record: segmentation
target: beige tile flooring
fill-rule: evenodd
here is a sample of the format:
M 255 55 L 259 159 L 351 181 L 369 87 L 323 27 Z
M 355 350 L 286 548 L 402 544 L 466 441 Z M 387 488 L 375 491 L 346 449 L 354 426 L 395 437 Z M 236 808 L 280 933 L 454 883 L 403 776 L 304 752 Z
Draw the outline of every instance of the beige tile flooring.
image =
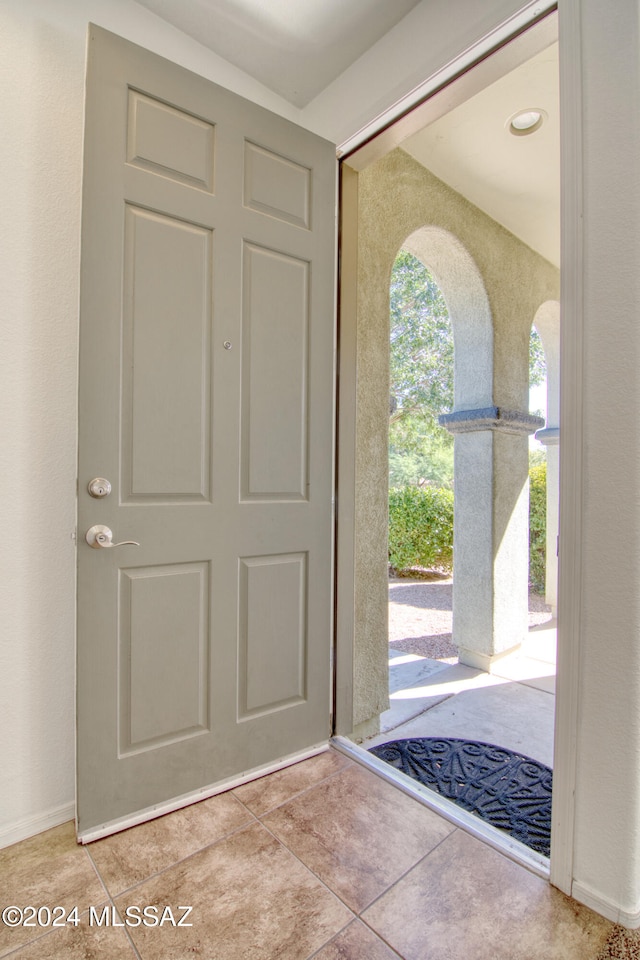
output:
M 85 847 L 76 845 L 72 823 L 61 826 L 0 851 L 0 909 L 8 905 L 78 908 L 79 924 L 51 929 L 0 926 L 0 956 L 28 960 L 115 958 L 119 960 L 192 960 L 392 960 L 399 957 L 409 960 L 586 960 L 635 957 L 634 938 L 570 899 L 336 750 L 332 750 L 238 788 Z M 129 907 L 128 925 L 97 925 L 97 918 L 110 917 L 121 924 Z M 186 920 L 192 926 L 176 926 L 187 905 L 193 908 Z M 141 908 L 152 907 L 143 923 Z

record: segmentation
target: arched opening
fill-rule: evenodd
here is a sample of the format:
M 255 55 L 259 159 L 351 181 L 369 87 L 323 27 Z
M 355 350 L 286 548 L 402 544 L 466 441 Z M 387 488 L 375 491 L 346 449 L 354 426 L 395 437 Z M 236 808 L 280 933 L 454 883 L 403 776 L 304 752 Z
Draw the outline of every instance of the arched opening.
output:
M 439 416 L 450 411 L 453 405 L 453 374 L 454 352 L 452 327 L 448 308 L 440 287 L 424 264 L 403 248 L 393 263 L 390 286 L 390 398 L 389 421 L 389 489 L 408 487 L 425 487 L 453 489 L 453 439 L 439 423 Z
M 490 308 L 481 274 L 463 243 L 450 231 L 428 224 L 408 234 L 392 264 L 389 303 L 390 352 L 389 495 L 389 571 L 398 578 L 389 591 L 405 604 L 390 604 L 389 635 L 391 644 L 404 653 L 445 662 L 457 661 L 460 647 L 473 651 L 475 639 L 464 626 L 474 619 L 470 607 L 483 591 L 487 577 L 478 577 L 477 545 L 490 554 L 491 496 L 476 510 L 471 501 L 480 463 L 463 456 L 470 438 L 458 439 L 458 467 L 454 467 L 454 435 L 440 423 L 440 418 L 490 407 L 493 393 L 493 332 Z M 412 626 L 405 615 L 411 600 L 441 612 L 425 622 L 421 637 L 411 636 Z M 460 589 L 452 578 L 453 553 L 458 557 Z M 466 519 L 462 524 L 454 519 L 454 502 Z M 392 702 L 392 715 L 381 722 L 395 722 L 400 714 Z M 407 582 L 410 575 L 431 585 Z M 457 636 L 453 637 L 452 616 L 457 619 Z M 456 495 L 452 495 L 456 471 Z
M 343 249 L 343 264 L 350 256 L 357 267 L 357 284 L 351 303 L 357 335 L 351 340 L 357 376 L 353 382 L 353 433 L 356 453 L 352 471 L 354 539 L 350 545 L 353 576 L 353 620 L 347 606 L 339 608 L 345 624 L 353 622 L 353 736 L 360 740 L 378 732 L 378 719 L 388 706 L 388 435 L 389 413 L 389 278 L 398 250 L 405 249 L 426 264 L 443 292 L 452 321 L 455 349 L 453 410 L 445 416 L 445 426 L 454 435 L 456 476 L 454 553 L 456 566 L 453 631 L 465 665 L 489 672 L 500 657 L 520 646 L 527 633 L 528 562 L 527 539 L 528 434 L 544 424 L 528 417 L 528 349 L 531 320 L 540 304 L 557 294 L 558 270 L 401 150 L 394 150 L 359 173 L 357 194 L 351 195 L 358 221 L 357 246 Z
M 494 405 L 493 359 L 495 349 L 492 318 L 482 276 L 462 242 L 448 230 L 428 225 L 410 233 L 393 262 L 390 285 L 389 555 L 391 574 L 400 574 L 389 590 L 402 604 L 390 603 L 390 649 L 443 662 L 458 661 L 491 673 L 504 653 L 516 651 L 527 637 L 528 591 L 527 433 L 544 422 L 530 418 L 525 411 L 504 411 Z M 452 480 L 451 465 L 441 457 L 443 447 L 450 450 L 453 436 L 444 443 L 435 423 L 441 417 L 456 439 L 455 475 L 456 503 L 455 539 L 456 575 L 451 582 L 451 545 L 446 538 L 451 512 L 445 496 Z M 418 593 L 435 595 L 425 606 L 441 608 L 421 636 L 412 635 L 406 615 Z M 515 357 L 527 389 L 529 351 Z M 402 714 L 394 703 L 393 676 L 391 680 L 391 715 L 381 722 L 395 723 Z M 528 331 L 524 326 L 511 345 L 514 353 Z M 411 584 L 406 575 L 432 581 L 430 586 Z M 453 606 L 454 630 L 443 612 Z
M 454 341 L 450 313 L 442 291 L 426 264 L 403 247 L 394 260 L 390 283 L 390 312 L 389 503 L 389 638 L 390 694 L 393 700 L 397 669 L 408 655 L 435 662 L 457 662 L 457 650 L 453 644 L 451 626 L 454 513 L 454 439 L 438 420 L 452 409 L 454 402 Z
M 405 239 L 402 248 L 412 254 L 428 268 L 442 292 L 451 320 L 454 342 L 454 386 L 453 411 L 459 411 L 487 406 L 492 403 L 493 383 L 493 330 L 490 306 L 481 274 L 472 257 L 464 245 L 453 233 L 438 226 L 420 226 Z

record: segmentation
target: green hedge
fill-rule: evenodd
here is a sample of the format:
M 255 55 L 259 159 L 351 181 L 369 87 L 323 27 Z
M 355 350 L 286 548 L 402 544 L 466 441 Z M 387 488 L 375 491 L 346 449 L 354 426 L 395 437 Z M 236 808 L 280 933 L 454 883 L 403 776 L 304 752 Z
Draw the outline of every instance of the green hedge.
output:
M 450 572 L 453 564 L 453 517 L 454 499 L 452 491 L 427 487 L 406 486 L 401 488 L 391 488 L 389 495 L 389 562 L 394 569 L 401 570 L 413 567 L 436 568 Z
M 434 487 L 393 487 L 389 492 L 389 562 L 395 570 L 405 570 L 411 567 L 422 567 L 450 572 L 453 568 L 453 495 L 452 491 L 433 488 Z M 543 594 L 545 583 L 547 513 L 547 464 L 543 463 L 529 469 L 529 584 Z
M 531 468 L 529 472 L 530 486 L 529 513 L 529 579 L 530 585 L 540 592 L 544 592 L 545 586 L 546 544 L 546 462 Z
M 413 567 L 435 568 L 450 572 L 453 566 L 453 494 L 450 490 L 425 487 L 406 486 L 401 488 L 392 488 L 389 493 L 389 561 L 392 567 L 398 571 Z M 546 556 L 546 462 L 531 468 L 529 472 L 530 485 L 529 536 L 529 585 L 544 593 Z

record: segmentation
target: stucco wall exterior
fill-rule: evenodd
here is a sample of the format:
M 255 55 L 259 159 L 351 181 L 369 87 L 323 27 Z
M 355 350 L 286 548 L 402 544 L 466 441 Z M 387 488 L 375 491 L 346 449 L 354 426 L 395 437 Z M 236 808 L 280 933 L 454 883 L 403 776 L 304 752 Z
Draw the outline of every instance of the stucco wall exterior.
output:
M 531 324 L 541 303 L 559 297 L 559 270 L 438 179 L 399 148 L 360 173 L 358 183 L 358 274 L 356 457 L 356 600 L 354 718 L 357 736 L 367 732 L 374 724 L 374 716 L 387 701 L 387 519 L 389 351 L 389 283 L 393 261 L 403 245 L 426 263 L 439 283 L 452 313 L 456 356 L 456 409 L 492 404 L 516 411 L 528 411 L 528 361 Z M 478 548 L 490 550 L 501 541 L 514 509 L 524 516 L 526 548 L 526 504 L 520 492 L 527 480 L 526 438 L 494 438 L 476 434 L 463 437 L 465 447 L 489 444 L 482 469 L 492 471 L 496 455 L 504 460 L 506 468 L 498 478 L 493 510 L 488 510 L 490 528 L 479 533 Z M 456 331 L 455 310 L 465 312 L 465 296 L 471 303 L 469 323 L 486 311 L 472 332 L 473 342 L 463 350 L 463 367 L 458 354 L 460 344 Z M 512 566 L 513 541 L 504 541 L 496 559 L 496 565 Z M 503 483 L 517 475 L 512 498 Z M 474 358 L 485 358 L 474 370 Z M 526 578 L 522 585 L 526 605 Z

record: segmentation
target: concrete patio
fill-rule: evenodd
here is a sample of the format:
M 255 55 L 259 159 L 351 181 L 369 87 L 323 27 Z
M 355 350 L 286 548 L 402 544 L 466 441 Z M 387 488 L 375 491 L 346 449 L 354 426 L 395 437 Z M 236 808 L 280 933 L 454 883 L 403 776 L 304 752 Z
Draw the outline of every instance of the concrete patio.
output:
M 394 585 L 391 586 L 389 663 L 390 667 L 390 709 L 381 715 L 381 733 L 361 744 L 366 748 L 394 739 L 439 736 L 466 738 L 489 742 L 524 754 L 549 766 L 553 766 L 553 742 L 555 699 L 556 624 L 555 620 L 538 621 L 549 614 L 539 610 L 532 611 L 529 633 L 521 651 L 497 661 L 491 674 L 457 663 L 450 643 L 450 611 L 447 611 L 447 582 L 439 584 L 410 584 L 413 593 L 405 592 L 398 618 L 394 621 Z M 422 635 L 403 640 L 397 636 L 398 631 L 418 633 L 421 629 Z M 429 656 L 430 648 L 436 655 Z

